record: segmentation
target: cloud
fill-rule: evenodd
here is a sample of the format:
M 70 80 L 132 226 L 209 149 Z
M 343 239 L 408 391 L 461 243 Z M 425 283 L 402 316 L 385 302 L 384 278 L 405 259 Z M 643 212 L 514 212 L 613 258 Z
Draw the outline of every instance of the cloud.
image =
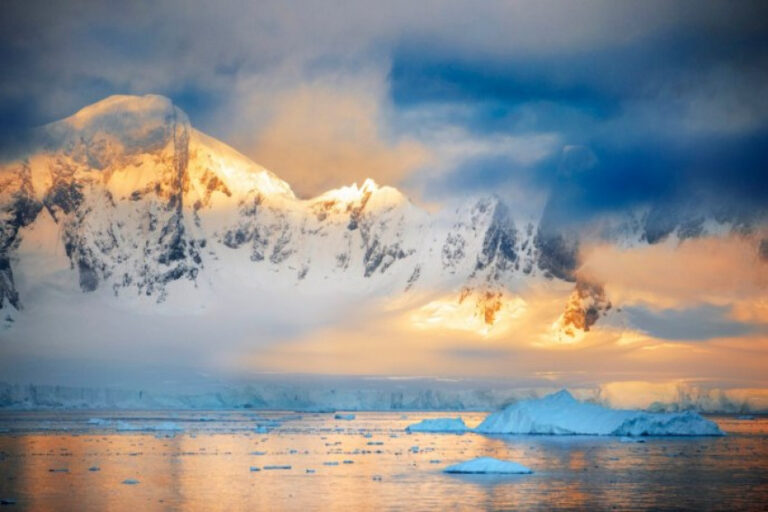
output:
M 582 256 L 582 264 L 577 273 L 580 278 L 605 284 L 606 292 L 610 298 L 620 304 L 650 303 L 659 308 L 684 308 L 691 304 L 704 303 L 723 306 L 764 299 L 768 288 L 768 266 L 759 262 L 755 238 L 736 235 L 729 235 L 720 237 L 713 236 L 687 240 L 680 244 L 668 243 L 621 248 L 611 244 L 584 245 Z
M 382 129 L 384 113 L 379 99 L 374 92 L 376 84 L 368 88 L 356 88 L 324 82 L 307 84 L 275 95 L 268 120 L 252 137 L 242 134 L 233 134 L 242 148 L 257 161 L 289 182 L 298 194 L 305 197 L 315 195 L 332 188 L 371 178 L 380 183 L 397 184 L 407 175 L 424 166 L 430 160 L 430 152 L 423 144 L 409 137 L 390 138 Z
M 756 326 L 735 321 L 729 318 L 731 312 L 729 307 L 704 304 L 684 309 L 668 309 L 658 310 L 644 306 L 631 306 L 624 308 L 632 326 L 657 338 L 669 340 L 707 340 L 715 338 L 738 337 L 756 331 Z

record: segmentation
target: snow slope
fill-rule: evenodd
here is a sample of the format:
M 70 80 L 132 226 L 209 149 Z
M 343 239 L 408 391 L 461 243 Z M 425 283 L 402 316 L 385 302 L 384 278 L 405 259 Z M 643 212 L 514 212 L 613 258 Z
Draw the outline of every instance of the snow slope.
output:
M 718 436 L 723 434 L 716 424 L 694 412 L 672 413 L 651 413 L 640 411 L 611 409 L 598 405 L 578 401 L 565 389 L 542 398 L 520 401 L 490 415 L 474 430 L 479 433 L 488 434 L 601 435 L 622 436 Z

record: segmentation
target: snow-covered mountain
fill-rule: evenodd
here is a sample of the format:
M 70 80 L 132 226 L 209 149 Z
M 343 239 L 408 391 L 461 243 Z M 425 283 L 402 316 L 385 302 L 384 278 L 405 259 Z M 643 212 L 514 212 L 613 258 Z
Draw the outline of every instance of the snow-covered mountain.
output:
M 159 304 L 174 298 L 227 294 L 229 287 L 297 289 L 314 295 L 349 293 L 358 296 L 398 296 L 440 290 L 452 293 L 458 302 L 471 301 L 481 322 L 492 325 L 499 310 L 516 290 L 535 282 L 555 282 L 574 287 L 559 323 L 569 332 L 588 330 L 611 305 L 598 284 L 576 282 L 578 243 L 577 238 L 543 230 L 538 219 L 513 218 L 511 207 L 495 196 L 470 198 L 459 208 L 432 214 L 414 205 L 399 190 L 367 180 L 360 186 L 343 187 L 310 199 L 297 199 L 288 184 L 229 147 L 193 129 L 186 115 L 167 99 L 159 96 L 113 96 L 42 128 L 38 146 L 32 153 L 0 167 L 0 308 L 8 326 L 32 298 L 19 293 L 16 280 L 56 282 L 65 301 L 68 293 L 108 293 L 113 301 Z

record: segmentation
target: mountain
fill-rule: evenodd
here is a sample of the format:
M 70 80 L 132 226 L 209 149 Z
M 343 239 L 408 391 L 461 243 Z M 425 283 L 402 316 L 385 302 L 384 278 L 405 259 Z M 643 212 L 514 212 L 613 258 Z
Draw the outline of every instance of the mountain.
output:
M 568 337 L 588 330 L 611 306 L 599 284 L 577 282 L 574 273 L 578 265 L 578 239 L 543 227 L 539 220 L 513 218 L 511 206 L 494 196 L 468 198 L 460 207 L 431 214 L 417 206 L 396 189 L 369 181 L 329 191 L 311 199 L 297 198 L 287 183 L 226 145 L 194 129 L 184 113 L 163 96 L 112 96 L 41 129 L 35 151 L 0 167 L 0 307 L 8 327 L 36 294 L 25 298 L 16 284 L 21 278 L 32 291 L 37 283 L 54 283 L 63 302 L 72 294 L 104 293 L 104 300 L 142 309 L 170 301 L 204 302 L 225 295 L 235 288 L 247 298 L 249 290 L 282 289 L 297 293 L 332 296 L 341 293 L 357 297 L 418 296 L 440 290 L 453 296 L 457 303 L 470 302 L 480 322 L 492 327 L 499 311 L 518 289 L 536 283 L 556 283 L 573 289 L 558 322 Z

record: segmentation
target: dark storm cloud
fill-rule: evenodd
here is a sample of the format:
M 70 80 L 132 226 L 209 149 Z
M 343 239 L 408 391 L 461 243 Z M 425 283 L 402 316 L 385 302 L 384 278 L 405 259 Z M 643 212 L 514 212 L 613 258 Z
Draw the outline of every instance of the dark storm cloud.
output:
M 672 309 L 656 311 L 640 306 L 633 306 L 625 308 L 629 321 L 634 327 L 655 337 L 663 339 L 681 341 L 703 341 L 716 338 L 733 337 L 743 336 L 757 331 L 759 326 L 734 321 L 729 318 L 730 308 L 705 304 L 700 306 L 680 310 Z
M 582 172 L 563 173 L 564 152 L 527 166 L 516 165 L 495 156 L 464 161 L 452 171 L 439 177 L 435 186 L 443 190 L 475 190 L 531 182 L 552 191 L 546 222 L 552 225 L 585 221 L 600 213 L 618 212 L 643 205 L 689 220 L 704 215 L 743 222 L 765 215 L 768 198 L 768 36 L 767 26 L 693 27 L 681 20 L 668 28 L 613 45 L 540 53 L 485 56 L 461 56 L 425 41 L 399 46 L 390 72 L 392 100 L 403 109 L 435 108 L 447 123 L 459 123 L 478 136 L 502 133 L 558 132 L 564 146 L 586 147 L 595 160 Z M 753 8 L 756 17 L 762 10 L 742 3 L 738 8 Z

